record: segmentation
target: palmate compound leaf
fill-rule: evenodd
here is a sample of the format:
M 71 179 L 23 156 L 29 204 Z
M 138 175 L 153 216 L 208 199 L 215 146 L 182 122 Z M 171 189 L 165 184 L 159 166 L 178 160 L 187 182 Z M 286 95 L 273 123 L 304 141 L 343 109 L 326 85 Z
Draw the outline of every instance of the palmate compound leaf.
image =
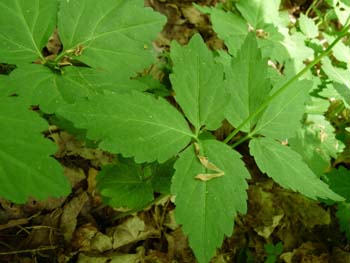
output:
M 226 118 L 233 126 L 237 127 L 253 113 L 257 110 L 267 97 L 271 88 L 271 84 L 267 76 L 267 59 L 262 59 L 261 51 L 258 48 L 256 39 L 253 33 L 249 33 L 236 58 L 233 59 L 231 65 L 231 70 L 226 73 L 228 81 L 228 87 L 231 97 L 229 105 L 226 112 Z M 257 118 L 256 118 L 242 128 L 242 131 L 250 131 L 252 127 L 256 124 Z
M 325 199 L 330 199 L 336 201 L 340 201 L 344 200 L 342 197 L 330 190 L 328 185 L 320 180 L 310 169 L 307 164 L 302 161 L 302 157 L 296 152 L 289 147 L 285 146 L 274 140 L 269 138 L 260 138 L 256 139 L 252 139 L 249 144 L 250 152 L 253 156 L 260 170 L 265 173 L 284 188 L 299 192 L 308 197 L 314 199 L 320 198 Z
M 77 99 L 86 97 L 108 90 L 117 92 L 129 90 L 145 90 L 147 86 L 135 80 L 120 80 L 120 75 L 114 73 L 112 74 L 108 72 L 84 67 L 63 67 L 62 73 L 56 73 L 47 67 L 35 64 L 29 64 L 27 65 L 21 65 L 11 73 L 8 80 L 8 84 L 11 88 L 12 92 L 17 94 L 27 99 L 29 105 L 39 105 L 41 110 L 46 113 L 50 114 L 54 113 L 59 106 L 69 103 L 74 103 Z
M 100 141 L 100 148 L 113 153 L 120 153 L 125 157 L 135 157 L 136 163 L 157 161 L 161 163 L 169 159 L 175 155 L 180 151 L 195 137 L 181 114 L 163 98 L 156 98 L 149 94 L 138 92 L 132 92 L 123 94 L 111 93 L 101 94 L 93 96 L 89 99 L 81 100 L 74 104 L 64 106 L 58 110 L 58 114 L 73 122 L 77 128 L 88 129 L 87 137 L 92 140 Z
M 175 201 L 176 205 L 175 216 L 176 222 L 183 225 L 183 230 L 189 237 L 189 243 L 195 254 L 199 263 L 207 263 L 214 256 L 216 248 L 221 245 L 224 235 L 230 236 L 233 230 L 234 218 L 238 213 L 246 213 L 247 207 L 246 201 L 247 197 L 246 191 L 248 186 L 246 181 L 250 176 L 241 159 L 240 154 L 233 150 L 228 146 L 216 140 L 205 140 L 200 142 L 200 153 L 219 168 L 223 171 L 224 175 L 207 181 L 194 178 L 199 174 L 214 173 L 216 172 L 205 168 L 198 159 L 193 145 L 181 153 L 179 158 L 175 164 L 175 172 L 172 183 L 172 193 L 176 195 Z
M 213 56 L 198 33 L 192 38 L 187 46 L 183 47 L 175 42 L 172 43 L 171 50 L 171 58 L 174 63 L 173 73 L 170 77 L 174 89 L 176 94 L 175 98 L 183 110 L 186 116 L 194 126 L 197 133 L 203 125 L 209 130 L 214 130 L 218 128 L 225 117 L 224 113 L 229 97 L 225 87 L 224 77 L 222 67 L 220 64 L 215 63 Z
M 57 0 L 13 0 L 6 1 L 0 1 L 0 8 L 1 12 L 0 21 L 0 62 L 13 63 L 12 64 L 33 62 L 39 58 L 43 58 L 41 51 L 46 44 L 56 25 L 57 8 L 58 2 Z
M 279 97 L 273 100 L 266 109 L 261 117 L 258 121 L 254 131 L 255 134 L 260 134 L 272 138 L 280 140 L 285 140 L 295 135 L 296 131 L 301 128 L 301 121 L 303 114 L 305 111 L 305 103 L 308 98 L 309 91 L 312 86 L 312 82 L 307 80 L 302 80 L 293 83 L 279 95 Z M 273 94 L 280 89 L 286 78 L 284 78 L 280 83 L 275 85 L 270 94 Z
M 75 53 L 77 59 L 92 67 L 107 69 L 111 72 L 124 76 L 125 80 L 132 76 L 136 76 L 135 72 L 142 70 L 154 61 L 151 41 L 155 39 L 158 33 L 166 21 L 165 17 L 153 11 L 149 8 L 144 8 L 144 0 L 108 0 L 100 1 L 97 5 L 95 0 L 65 0 L 61 2 L 58 17 L 58 31 L 63 45 L 64 51 L 70 51 L 73 57 Z
M 70 191 L 70 186 L 67 178 L 63 176 L 63 170 L 59 163 L 49 156 L 54 154 L 57 147 L 40 133 L 48 128 L 48 124 L 35 113 L 30 111 L 19 97 L 10 97 L 0 96 L 0 102 L 0 179 L 1 183 L 0 192 L 0 197 L 10 200 L 16 203 L 25 203 L 28 197 L 32 197 L 43 200 L 49 197 L 59 197 L 67 195 Z

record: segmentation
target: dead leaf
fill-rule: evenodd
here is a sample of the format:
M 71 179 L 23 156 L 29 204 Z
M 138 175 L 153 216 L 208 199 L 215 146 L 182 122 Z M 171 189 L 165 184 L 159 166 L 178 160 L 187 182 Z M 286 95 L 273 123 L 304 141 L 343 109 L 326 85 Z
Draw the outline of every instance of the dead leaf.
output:
M 21 246 L 28 248 L 33 248 L 33 249 L 46 246 L 52 246 L 57 243 L 59 237 L 58 228 L 60 217 L 62 213 L 62 209 L 58 208 L 50 213 L 33 218 L 32 226 L 26 226 L 20 230 L 29 233 L 29 234 L 23 242 Z M 21 234 L 18 231 L 17 234 Z
M 46 47 L 49 53 L 53 55 L 57 55 L 61 49 L 62 48 L 62 44 L 58 35 L 57 27 L 54 31 L 54 32 L 50 38 L 49 39 L 48 43 Z
M 116 253 L 110 256 L 92 256 L 82 253 L 80 253 L 78 258 L 77 263 L 140 263 L 142 258 L 142 254 L 124 254 Z
M 220 170 L 217 166 L 210 162 L 209 161 L 207 157 L 202 156 L 198 156 L 198 158 L 203 166 L 208 169 L 211 170 L 219 172 L 222 172 L 222 170 Z
M 159 236 L 159 231 L 155 229 L 150 227 L 146 227 L 145 222 L 136 216 L 128 219 L 120 225 L 107 229 L 107 235 L 113 237 L 113 249 L 116 249 L 125 245 L 132 243 L 152 237 Z
M 267 240 L 271 235 L 274 231 L 277 226 L 279 226 L 281 219 L 285 216 L 282 214 L 280 215 L 276 215 L 272 217 L 272 221 L 271 225 L 267 226 L 264 226 L 260 228 L 257 228 L 255 229 L 259 235 L 263 237 Z
M 195 152 L 197 156 L 197 157 L 201 163 L 206 169 L 211 170 L 216 172 L 218 173 L 213 173 L 197 174 L 195 177 L 195 178 L 203 181 L 207 181 L 220 177 L 224 175 L 224 172 L 220 169 L 214 164 L 210 162 L 209 161 L 207 157 L 199 155 L 200 153 L 200 149 L 198 144 L 194 142 Z
M 299 247 L 291 252 L 287 252 L 282 254 L 280 257 L 285 263 L 292 263 L 296 262 L 305 263 L 325 263 L 334 262 L 330 257 L 328 253 L 328 248 L 320 243 L 317 243 L 308 242 L 304 243 Z
M 332 252 L 332 257 L 333 263 L 349 263 L 350 261 L 350 252 L 343 251 L 343 250 L 337 247 L 335 247 Z
M 188 241 L 187 237 L 182 232 L 181 228 L 177 228 L 176 230 L 171 232 L 172 233 L 165 233 L 165 236 L 167 240 L 168 244 L 168 257 L 172 259 L 174 258 L 178 258 L 180 263 L 181 262 L 195 262 L 195 260 L 192 252 L 190 248 L 189 249 Z
M 89 252 L 92 250 L 91 247 L 91 240 L 95 237 L 98 232 L 98 229 L 90 223 L 83 225 L 76 229 L 74 233 L 73 240 L 72 238 L 71 242 L 73 245 L 75 250 L 87 252 Z
M 83 169 L 79 168 L 74 168 L 66 167 L 65 165 L 64 170 L 64 175 L 67 177 L 71 184 L 72 188 L 73 188 L 80 182 L 86 178 L 84 177 L 86 177 L 84 172 Z
M 111 237 L 108 236 L 101 233 L 102 232 L 97 232 L 95 236 L 92 238 L 91 243 L 91 248 L 92 250 L 96 250 L 100 252 L 104 252 L 112 249 L 112 241 Z
M 104 252 L 112 249 L 112 240 L 109 236 L 105 235 L 100 232 L 97 232 L 95 236 L 92 238 L 91 243 L 91 248 L 92 250 L 96 250 L 100 252 Z
M 63 213 L 61 219 L 60 228 L 63 234 L 66 241 L 69 242 L 71 240 L 76 227 L 77 222 L 77 218 L 80 212 L 84 205 L 89 199 L 89 198 L 86 192 L 82 192 L 82 193 L 72 199 L 69 203 L 65 205 L 63 209 Z
M 211 173 L 203 174 L 198 174 L 194 177 L 197 179 L 204 181 L 208 181 L 213 179 L 216 178 L 223 176 L 224 174 L 222 171 L 221 173 L 209 174 Z
M 94 196 L 96 189 L 96 178 L 99 171 L 94 168 L 89 168 L 87 180 L 88 186 L 87 192 L 93 196 Z
M 208 26 L 208 22 L 206 21 L 205 17 L 198 9 L 191 5 L 189 6 L 187 6 L 181 7 L 181 11 L 184 17 L 192 24 L 199 28 L 203 28 L 207 26 Z

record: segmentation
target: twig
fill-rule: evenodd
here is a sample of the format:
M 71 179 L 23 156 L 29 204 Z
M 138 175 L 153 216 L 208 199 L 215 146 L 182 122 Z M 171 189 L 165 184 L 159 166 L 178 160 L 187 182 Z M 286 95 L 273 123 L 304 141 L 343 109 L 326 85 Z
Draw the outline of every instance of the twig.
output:
M 57 246 L 42 246 L 44 247 L 40 247 L 35 249 L 29 249 L 14 251 L 4 252 L 0 252 L 0 255 L 10 255 L 24 253 L 37 253 L 41 251 L 52 250 L 56 249 L 59 247 Z

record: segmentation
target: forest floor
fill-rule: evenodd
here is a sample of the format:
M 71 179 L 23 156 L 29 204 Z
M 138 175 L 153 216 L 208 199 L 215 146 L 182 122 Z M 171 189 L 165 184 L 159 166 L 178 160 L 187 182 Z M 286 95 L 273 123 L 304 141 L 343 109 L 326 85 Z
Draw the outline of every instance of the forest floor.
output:
M 20 263 L 41 262 L 117 263 L 154 262 L 164 263 L 171 262 L 187 263 L 196 262 L 186 238 L 174 219 L 174 206 L 170 196 L 161 199 L 140 213 L 133 213 L 107 207 L 102 204 L 101 199 L 95 189 L 95 178 L 101 166 L 109 161 L 112 156 L 99 150 L 87 148 L 75 138 L 64 131 L 52 127 L 47 136 L 57 143 L 59 149 L 55 156 L 65 166 L 65 174 L 74 186 L 70 196 L 64 198 L 41 201 L 32 200 L 24 205 L 16 205 L 0 199 L 0 262 L 16 262 Z M 298 194 L 282 189 L 259 171 L 249 156 L 247 146 L 243 144 L 238 150 L 242 153 L 253 178 L 249 182 L 248 214 L 239 216 L 235 221 L 234 235 L 225 239 L 212 263 L 237 262 L 265 262 L 268 255 L 264 245 L 269 244 L 283 244 L 283 251 L 279 251 L 279 245 L 272 248 L 279 257 L 277 262 L 327 263 L 350 263 L 350 244 L 340 230 L 333 208 L 308 199 Z M 145 3 L 168 17 L 168 22 L 155 42 L 156 47 L 160 50 L 168 49 L 171 41 L 175 40 L 182 44 L 186 44 L 192 35 L 198 31 L 211 49 L 225 49 L 224 45 L 211 28 L 209 18 L 200 14 L 192 5 L 192 1 L 202 5 L 213 5 L 218 1 L 149 0 Z M 291 14 L 299 12 L 308 1 L 298 1 L 303 3 L 289 5 Z M 159 78 L 165 78 L 160 72 L 156 72 Z

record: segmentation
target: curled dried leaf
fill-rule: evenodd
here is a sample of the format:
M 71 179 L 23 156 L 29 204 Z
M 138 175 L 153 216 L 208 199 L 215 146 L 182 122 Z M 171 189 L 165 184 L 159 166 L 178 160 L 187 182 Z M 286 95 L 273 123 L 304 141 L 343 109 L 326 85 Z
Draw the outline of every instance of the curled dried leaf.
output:
M 224 175 L 224 174 L 223 170 L 222 172 L 210 174 L 209 173 L 205 174 L 199 174 L 195 176 L 196 179 L 204 181 L 208 181 L 213 179 L 216 178 L 220 177 Z

